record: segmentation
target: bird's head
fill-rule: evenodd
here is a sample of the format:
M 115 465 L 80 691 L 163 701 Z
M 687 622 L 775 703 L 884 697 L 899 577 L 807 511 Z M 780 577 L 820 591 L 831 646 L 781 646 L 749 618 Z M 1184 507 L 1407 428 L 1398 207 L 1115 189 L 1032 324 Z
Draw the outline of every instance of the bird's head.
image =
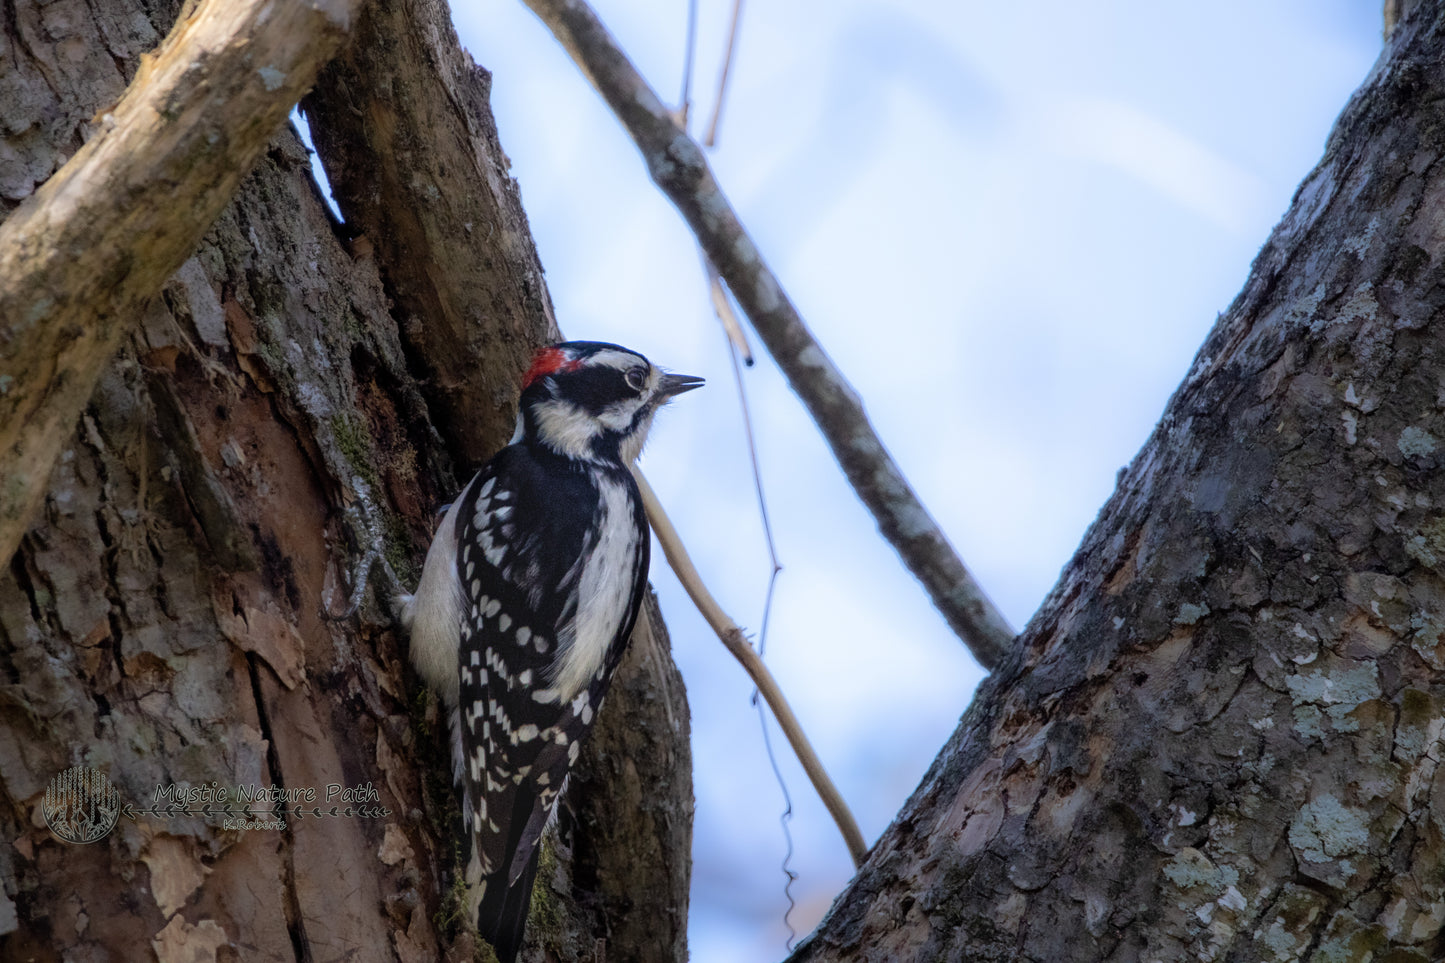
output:
M 583 461 L 632 463 L 639 455 L 657 409 L 676 395 L 703 385 L 702 378 L 664 373 L 639 353 L 615 344 L 577 341 L 558 344 L 538 351 L 523 381 L 516 440 L 541 444 L 566 457 Z

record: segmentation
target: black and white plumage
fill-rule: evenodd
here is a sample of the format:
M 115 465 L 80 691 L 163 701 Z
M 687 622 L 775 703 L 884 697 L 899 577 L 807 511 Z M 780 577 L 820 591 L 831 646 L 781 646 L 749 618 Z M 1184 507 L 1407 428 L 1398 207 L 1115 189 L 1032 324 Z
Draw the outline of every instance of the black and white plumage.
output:
M 629 467 L 641 450 L 656 410 L 669 398 L 701 385 L 701 379 L 663 373 L 636 352 L 606 343 L 570 342 L 540 351 L 524 380 L 516 436 L 471 481 L 447 513 L 434 539 L 415 595 L 403 600 L 403 619 L 411 629 L 411 657 L 420 674 L 441 694 L 451 712 L 454 763 L 471 850 L 465 870 L 471 917 L 505 963 L 519 951 L 544 827 L 598 712 L 633 626 L 647 581 L 650 541 L 640 497 Z

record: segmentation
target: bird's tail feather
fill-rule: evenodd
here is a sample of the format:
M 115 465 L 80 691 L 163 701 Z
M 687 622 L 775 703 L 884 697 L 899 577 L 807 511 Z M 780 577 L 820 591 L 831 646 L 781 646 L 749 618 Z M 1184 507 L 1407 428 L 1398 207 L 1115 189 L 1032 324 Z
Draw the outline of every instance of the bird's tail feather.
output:
M 540 846 L 533 848 L 524 868 L 514 883 L 509 886 L 507 879 L 510 867 L 504 867 L 498 872 L 489 876 L 478 914 L 478 932 L 493 946 L 500 963 L 513 963 L 521 949 L 531 896 L 539 863 Z
M 520 951 L 541 849 L 541 833 L 547 815 L 536 794 L 523 787 L 507 786 L 505 791 L 488 800 L 490 810 L 507 812 L 505 841 L 486 836 L 476 824 L 472 828 L 473 859 L 468 872 L 472 898 L 477 900 L 475 921 L 479 934 L 493 946 L 501 963 L 512 963 Z M 490 843 L 490 857 L 482 862 L 492 871 L 482 874 L 476 858 Z

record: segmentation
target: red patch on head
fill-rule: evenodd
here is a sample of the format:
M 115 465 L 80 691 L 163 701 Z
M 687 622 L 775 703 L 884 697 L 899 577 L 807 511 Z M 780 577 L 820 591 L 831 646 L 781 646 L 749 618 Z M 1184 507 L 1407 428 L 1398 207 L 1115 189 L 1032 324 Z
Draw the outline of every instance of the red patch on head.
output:
M 523 378 L 522 386 L 524 390 L 537 380 L 560 371 L 573 371 L 582 365 L 580 360 L 571 359 L 563 349 L 553 347 L 539 350 L 535 355 L 531 365 Z

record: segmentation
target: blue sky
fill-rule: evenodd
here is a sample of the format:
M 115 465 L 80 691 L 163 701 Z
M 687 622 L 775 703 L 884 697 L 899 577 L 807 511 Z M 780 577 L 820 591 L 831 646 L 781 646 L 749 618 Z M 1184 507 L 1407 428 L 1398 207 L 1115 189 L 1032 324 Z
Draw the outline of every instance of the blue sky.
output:
M 1380 3 L 1336 0 L 1219 0 L 1206 4 L 1036 2 L 1031 4 L 756 0 L 746 5 L 719 146 L 710 156 L 721 183 L 819 340 L 861 393 L 879 433 L 975 574 L 1017 627 L 1028 619 L 1152 426 L 1214 319 L 1242 286 L 1251 260 L 1321 151 L 1330 125 L 1379 53 Z M 663 413 L 643 464 L 715 595 L 741 624 L 758 628 L 769 571 L 733 380 L 692 239 L 595 93 L 520 0 L 454 0 L 461 41 L 493 75 L 493 104 L 563 328 L 570 337 L 618 341 L 710 383 Z M 759 346 L 759 364 L 745 374 L 782 571 L 769 636 L 767 658 L 872 843 L 915 785 L 966 707 L 981 673 L 877 534 L 794 397 Z M 691 934 L 697 963 L 777 959 L 784 954 L 781 796 L 768 766 L 747 681 L 694 611 L 659 555 L 652 568 L 692 703 L 697 815 Z M 808 932 L 852 873 L 843 843 L 779 738 L 774 740 L 795 806 L 796 929 Z M 602 0 L 594 6 L 665 101 L 679 97 L 687 6 Z M 731 0 L 700 0 L 694 129 L 710 112 Z

